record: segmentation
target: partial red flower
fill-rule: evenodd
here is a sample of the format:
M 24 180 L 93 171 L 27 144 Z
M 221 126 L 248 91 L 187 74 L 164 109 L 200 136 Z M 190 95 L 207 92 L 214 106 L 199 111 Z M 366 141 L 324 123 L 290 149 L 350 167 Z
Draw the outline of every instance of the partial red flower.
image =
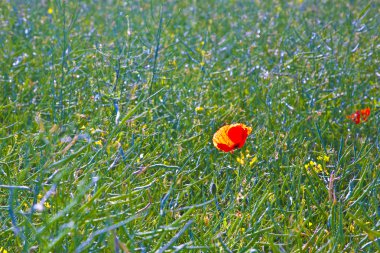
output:
M 222 127 L 214 134 L 213 139 L 213 143 L 216 148 L 225 152 L 233 152 L 233 150 L 243 147 L 248 136 L 251 132 L 253 128 L 245 126 L 244 124 L 236 123 L 237 124 L 226 125 Z
M 347 119 L 351 119 L 355 124 L 359 124 L 360 122 L 360 113 L 361 112 L 357 111 L 356 112 L 352 114 L 347 116 Z
M 360 115 L 362 120 L 365 121 L 367 120 L 370 114 L 370 108 L 368 108 L 360 110 Z
M 352 120 L 355 124 L 358 124 L 362 121 L 367 121 L 368 118 L 370 114 L 370 108 L 366 108 L 366 109 L 359 110 L 352 114 L 347 116 L 347 120 L 348 119 Z

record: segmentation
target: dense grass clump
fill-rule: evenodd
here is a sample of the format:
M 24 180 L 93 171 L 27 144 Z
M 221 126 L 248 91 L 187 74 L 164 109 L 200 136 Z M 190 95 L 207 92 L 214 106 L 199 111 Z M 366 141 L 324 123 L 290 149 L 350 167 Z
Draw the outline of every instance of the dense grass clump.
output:
M 58 1 L 0 1 L 0 8 L 0 197 L 0 251 L 13 252 L 167 252 L 171 251 L 216 252 L 380 252 L 380 142 L 379 29 L 380 25 L 378 1 L 165 1 Z M 213 133 L 223 125 L 238 122 L 253 128 L 243 148 L 230 153 L 219 152 L 212 144 Z M 345 116 L 368 107 L 372 110 L 367 121 L 356 124 Z

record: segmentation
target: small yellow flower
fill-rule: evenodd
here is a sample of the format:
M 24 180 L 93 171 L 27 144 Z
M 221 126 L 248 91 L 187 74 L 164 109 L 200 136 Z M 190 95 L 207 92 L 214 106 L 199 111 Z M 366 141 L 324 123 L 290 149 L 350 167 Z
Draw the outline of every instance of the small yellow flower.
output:
M 322 172 L 323 171 L 322 166 L 321 164 L 317 164 L 316 168 L 316 172 Z
M 349 229 L 349 231 L 353 233 L 354 231 L 355 233 L 355 226 L 352 224 L 350 224 Z
M 95 142 L 95 145 L 103 146 L 102 143 L 102 142 L 103 141 L 99 140 Z
M 318 155 L 317 160 L 323 160 L 325 162 L 329 162 L 330 159 L 329 156 L 323 155 L 325 156 L 319 156 Z
M 195 108 L 195 111 L 198 113 L 202 112 L 203 110 L 204 112 L 204 108 L 200 106 L 199 106 Z
M 51 206 L 48 202 L 44 202 L 44 206 L 49 209 Z
M 0 248 L 0 253 L 8 253 L 8 252 L 5 248 L 1 247 Z
M 251 166 L 258 161 L 258 160 L 257 156 L 254 156 L 250 162 L 249 165 Z
M 242 165 L 246 164 L 245 163 L 245 159 L 244 156 L 240 156 L 242 157 L 238 157 L 237 156 L 236 161 Z
M 48 8 L 48 12 L 47 10 L 48 14 L 52 14 L 53 12 L 53 8 L 49 7 L 51 8 Z
M 82 130 L 84 130 L 86 128 L 83 124 L 80 128 Z
M 304 166 L 306 170 L 307 169 L 309 168 L 309 164 L 305 164 Z
M 310 227 L 312 227 L 313 223 L 311 222 L 309 222 L 308 225 Z

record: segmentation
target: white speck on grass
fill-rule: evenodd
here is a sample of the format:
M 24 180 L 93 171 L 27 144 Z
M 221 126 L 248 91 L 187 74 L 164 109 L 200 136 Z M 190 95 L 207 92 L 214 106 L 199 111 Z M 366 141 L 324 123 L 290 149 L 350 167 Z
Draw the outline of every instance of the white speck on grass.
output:
M 116 114 L 115 123 L 117 126 L 119 123 L 120 113 L 119 109 Z
M 20 57 L 17 57 L 15 61 L 13 62 L 12 66 L 14 66 L 14 67 L 19 65 L 20 64 L 22 60 L 22 56 L 18 56 Z
M 38 212 L 42 212 L 44 209 L 43 204 L 39 203 L 38 203 L 34 205 L 33 208 L 34 210 Z

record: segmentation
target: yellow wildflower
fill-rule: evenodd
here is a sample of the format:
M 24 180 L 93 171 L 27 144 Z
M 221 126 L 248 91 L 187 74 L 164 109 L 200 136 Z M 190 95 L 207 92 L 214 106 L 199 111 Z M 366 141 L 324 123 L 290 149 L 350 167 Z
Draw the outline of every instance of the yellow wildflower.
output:
M 242 165 L 246 164 L 245 163 L 245 159 L 249 160 L 251 157 L 253 158 L 249 161 L 249 165 L 251 166 L 255 163 L 256 163 L 258 159 L 257 156 L 255 156 L 253 157 L 249 154 L 249 150 L 246 150 L 246 153 L 245 157 L 243 153 L 241 153 L 241 156 L 236 158 L 237 162 L 241 164 Z
M 245 163 L 245 159 L 243 155 L 240 157 L 238 157 L 236 158 L 237 162 L 241 164 L 242 165 L 246 164 Z
M 0 253 L 8 253 L 8 252 L 5 248 L 1 247 L 0 248 Z
M 51 206 L 48 202 L 44 202 L 44 206 L 49 209 Z
M 309 174 L 311 169 L 314 170 L 315 173 L 320 173 L 325 172 L 327 174 L 329 173 L 323 168 L 322 164 L 317 163 L 313 161 L 310 161 L 310 162 L 304 165 L 305 169 L 309 170 L 308 171 Z M 318 160 L 323 159 L 323 157 L 319 157 L 317 158 Z
M 203 110 L 204 112 L 204 108 L 200 106 L 199 106 L 195 108 L 195 111 L 198 113 L 202 112 Z
M 48 14 L 52 14 L 53 12 L 53 8 L 49 7 L 51 8 L 48 8 L 48 12 L 47 10 Z
M 349 229 L 349 231 L 353 233 L 354 231 L 355 233 L 355 226 L 352 224 L 350 224 Z
M 250 162 L 249 165 L 251 166 L 258 161 L 258 160 L 257 156 L 254 156 Z
M 317 160 L 323 160 L 325 162 L 329 162 L 330 159 L 329 156 L 323 155 L 325 156 L 319 156 L 318 155 Z
M 102 142 L 103 141 L 99 140 L 95 142 L 95 145 L 103 146 L 102 143 Z
M 42 211 L 43 209 L 42 204 L 47 208 L 49 209 L 51 206 L 46 200 L 43 200 L 45 202 L 41 203 L 42 198 L 43 199 L 43 196 L 40 192 L 37 196 L 38 202 L 40 202 L 35 205 L 35 209 L 40 210 Z M 1 253 L 1 250 L 0 252 Z

